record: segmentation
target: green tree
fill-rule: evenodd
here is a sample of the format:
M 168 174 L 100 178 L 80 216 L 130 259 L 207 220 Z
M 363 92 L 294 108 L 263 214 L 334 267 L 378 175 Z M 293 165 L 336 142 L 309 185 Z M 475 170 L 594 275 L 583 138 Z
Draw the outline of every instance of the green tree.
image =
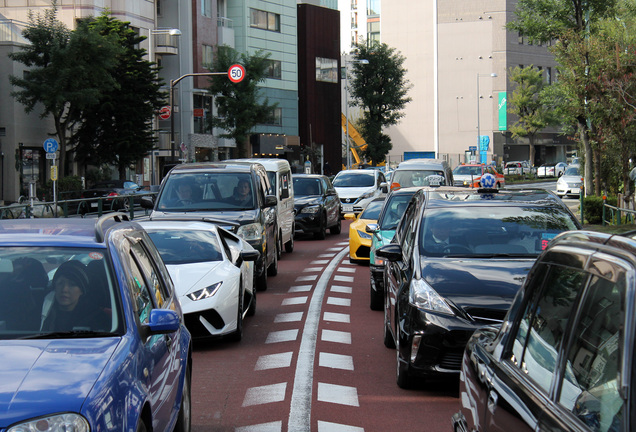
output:
M 407 71 L 403 66 L 405 59 L 397 50 L 384 43 L 375 43 L 368 46 L 363 42 L 355 46 L 354 52 L 355 60 L 352 70 L 354 78 L 351 82 L 350 90 L 353 99 L 350 105 L 363 107 L 363 115 L 360 121 L 361 129 L 360 133 L 367 143 L 367 147 L 364 152 L 365 156 L 371 160 L 374 166 L 383 161 L 388 153 L 393 147 L 389 136 L 382 132 L 385 127 L 397 124 L 404 115 L 403 110 L 406 104 L 413 100 L 406 95 L 412 86 L 406 78 Z M 368 63 L 360 61 L 365 59 Z
M 118 85 L 100 95 L 99 102 L 84 109 L 81 114 L 81 121 L 78 129 L 71 142 L 76 151 L 76 160 L 85 165 L 89 163 L 96 165 L 109 164 L 117 166 L 120 179 L 125 177 L 126 169 L 132 165 L 154 148 L 156 140 L 153 129 L 153 119 L 157 111 L 165 102 L 166 94 L 161 91 L 162 82 L 158 79 L 157 72 L 152 63 L 144 59 L 145 52 L 138 44 L 146 38 L 140 35 L 127 23 L 112 17 L 106 10 L 97 18 L 87 19 L 88 27 L 104 37 L 113 37 L 123 49 L 115 58 L 115 64 L 110 73 Z
M 582 51 L 572 49 L 571 43 L 577 44 L 586 37 L 598 31 L 598 23 L 606 17 L 613 17 L 619 0 L 519 0 L 516 9 L 516 19 L 508 24 L 507 28 L 518 32 L 527 37 L 530 41 L 542 43 L 556 41 L 563 48 L 560 62 L 562 67 L 560 71 L 568 74 L 566 63 L 578 70 L 582 68 L 585 72 L 577 77 L 576 87 L 568 89 L 564 93 L 576 98 L 576 103 L 570 104 L 571 108 L 578 108 L 578 112 L 573 114 L 576 120 L 578 136 L 584 150 L 586 193 L 592 191 L 592 174 L 593 152 L 590 134 L 589 112 L 586 102 L 588 98 L 587 94 L 591 63 L 584 43 L 581 47 Z M 578 59 L 578 65 L 573 65 L 574 58 Z M 574 55 L 571 59 L 563 58 L 568 55 Z
M 529 141 L 529 155 L 531 163 L 535 163 L 535 145 L 536 135 L 548 125 L 550 120 L 549 114 L 550 112 L 542 99 L 541 94 L 545 83 L 543 76 L 542 71 L 531 65 L 523 68 L 517 67 L 510 69 L 509 76 L 510 81 L 516 84 L 509 98 L 509 107 L 508 112 L 517 116 L 517 120 L 510 128 L 513 138 L 523 137 L 527 137 Z
M 218 111 L 218 116 L 212 116 L 209 121 L 209 126 L 221 128 L 225 131 L 220 137 L 234 139 L 239 151 L 239 157 L 247 157 L 247 146 L 250 133 L 256 125 L 264 123 L 271 117 L 277 104 L 270 104 L 268 99 L 261 96 L 259 84 L 265 80 L 267 69 L 269 65 L 269 53 L 259 51 L 253 55 L 243 54 L 228 46 L 219 46 L 217 55 L 210 69 L 214 71 L 227 71 L 233 64 L 242 64 L 246 70 L 244 79 L 238 83 L 233 83 L 225 76 L 211 76 L 209 91 L 216 96 L 215 101 Z
M 24 107 L 25 111 L 29 113 L 36 109 L 41 110 L 40 117 L 45 118 L 51 116 L 54 122 L 56 135 L 60 144 L 60 164 L 63 176 L 69 172 L 66 154 L 68 142 L 82 110 L 99 102 L 101 94 L 118 86 L 110 72 L 121 49 L 112 39 L 104 38 L 85 24 L 79 23 L 76 31 L 71 32 L 65 25 L 56 19 L 57 2 L 53 0 L 51 8 L 40 14 L 29 13 L 29 23 L 22 34 L 30 43 L 19 51 L 8 54 L 11 59 L 28 67 L 29 72 L 22 77 L 10 75 L 10 82 L 16 89 L 11 93 Z

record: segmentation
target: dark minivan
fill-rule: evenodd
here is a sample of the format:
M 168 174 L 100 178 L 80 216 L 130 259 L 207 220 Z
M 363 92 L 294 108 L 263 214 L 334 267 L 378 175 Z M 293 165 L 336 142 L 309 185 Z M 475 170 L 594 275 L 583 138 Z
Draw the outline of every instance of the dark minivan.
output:
M 144 200 L 143 206 L 153 209 L 149 219 L 170 218 L 211 218 L 220 220 L 219 225 L 233 232 L 246 241 L 261 254 L 255 265 L 254 274 L 256 287 L 260 290 L 267 290 L 267 276 L 274 276 L 278 273 L 277 251 L 276 247 L 278 230 L 276 212 L 277 197 L 269 194 L 270 188 L 267 172 L 261 164 L 204 163 L 181 164 L 171 169 L 162 182 L 161 187 L 155 202 Z

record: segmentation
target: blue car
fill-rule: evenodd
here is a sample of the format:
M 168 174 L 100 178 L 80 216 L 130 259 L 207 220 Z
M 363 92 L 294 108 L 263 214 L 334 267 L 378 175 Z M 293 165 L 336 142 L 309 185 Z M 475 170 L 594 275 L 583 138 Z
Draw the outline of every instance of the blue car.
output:
M 0 432 L 41 431 L 190 431 L 191 337 L 184 325 L 181 309 L 167 270 L 147 233 L 121 213 L 112 213 L 99 219 L 29 219 L 0 221 Z

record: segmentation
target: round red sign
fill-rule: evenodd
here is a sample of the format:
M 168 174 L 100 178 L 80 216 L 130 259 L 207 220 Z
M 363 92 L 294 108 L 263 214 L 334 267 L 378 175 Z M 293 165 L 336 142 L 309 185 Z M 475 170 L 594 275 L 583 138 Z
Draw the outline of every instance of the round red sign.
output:
M 242 65 L 238 64 L 236 64 L 231 66 L 228 70 L 228 76 L 231 81 L 235 83 L 242 81 L 245 76 L 245 69 Z
M 166 120 L 170 118 L 171 114 L 171 110 L 170 106 L 163 106 L 159 111 L 159 116 L 162 120 Z

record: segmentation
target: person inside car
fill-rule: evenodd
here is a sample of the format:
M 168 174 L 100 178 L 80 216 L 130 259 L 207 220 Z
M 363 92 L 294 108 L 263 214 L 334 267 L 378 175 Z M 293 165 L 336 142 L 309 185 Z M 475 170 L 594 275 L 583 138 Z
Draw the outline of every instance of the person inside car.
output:
M 241 207 L 250 207 L 252 204 L 251 190 L 249 181 L 245 179 L 240 179 L 236 187 L 235 187 L 233 196 L 230 198 L 230 202 L 235 205 Z
M 53 278 L 53 292 L 46 296 L 42 307 L 41 330 L 54 331 L 93 330 L 107 327 L 108 319 L 100 310 L 92 310 L 89 304 L 85 301 L 89 287 L 89 282 L 86 272 L 86 267 L 78 261 L 66 261 L 58 267 Z
M 193 192 L 192 185 L 188 182 L 182 181 L 177 187 L 175 192 L 177 197 L 175 203 L 180 206 L 184 206 L 189 205 L 193 203 Z

